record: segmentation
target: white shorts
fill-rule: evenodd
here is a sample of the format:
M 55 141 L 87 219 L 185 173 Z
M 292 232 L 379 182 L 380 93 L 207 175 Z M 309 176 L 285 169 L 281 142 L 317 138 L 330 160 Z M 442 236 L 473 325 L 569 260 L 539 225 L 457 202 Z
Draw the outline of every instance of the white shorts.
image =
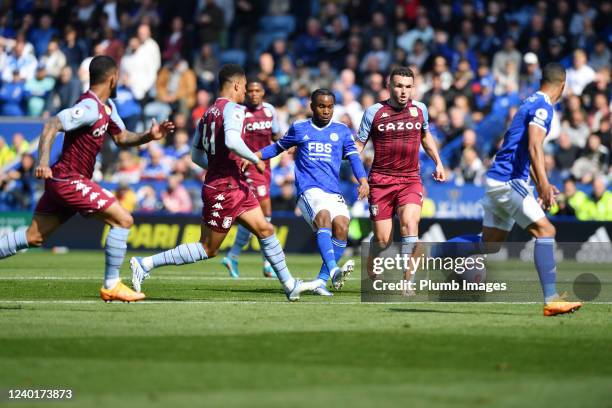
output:
M 328 193 L 318 188 L 310 188 L 301 194 L 297 204 L 301 211 L 304 218 L 313 230 L 317 230 L 314 224 L 314 220 L 317 214 L 322 210 L 327 210 L 330 214 L 331 220 L 338 216 L 343 216 L 347 218 L 350 218 L 349 212 L 344 199 L 340 194 L 336 194 Z
M 524 229 L 533 223 L 546 216 L 533 194 L 533 189 L 526 181 L 519 179 L 513 179 L 506 182 L 500 181 L 490 178 L 486 178 L 485 185 L 485 196 L 481 202 L 484 209 L 483 226 L 496 228 L 507 231 L 511 230 L 515 222 Z

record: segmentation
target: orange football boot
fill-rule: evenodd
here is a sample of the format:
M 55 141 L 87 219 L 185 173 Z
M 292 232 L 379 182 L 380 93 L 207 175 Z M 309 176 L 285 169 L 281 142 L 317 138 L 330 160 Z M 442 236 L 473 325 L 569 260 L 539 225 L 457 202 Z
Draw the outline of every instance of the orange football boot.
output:
M 100 297 L 106 302 L 110 302 L 115 300 L 119 301 L 128 302 L 132 302 L 142 300 L 146 297 L 142 292 L 136 292 L 119 281 L 112 289 L 105 289 L 103 286 L 100 290 Z
M 583 304 L 579 302 L 570 302 L 565 300 L 565 294 L 563 294 L 545 304 L 543 311 L 544 316 L 553 316 L 561 314 L 572 313 L 579 309 Z

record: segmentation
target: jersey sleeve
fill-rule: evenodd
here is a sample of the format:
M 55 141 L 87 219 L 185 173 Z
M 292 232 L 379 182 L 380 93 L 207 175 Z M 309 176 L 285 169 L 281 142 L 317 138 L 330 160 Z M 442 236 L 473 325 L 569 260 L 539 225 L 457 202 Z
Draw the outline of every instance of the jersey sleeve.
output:
M 233 102 L 228 102 L 224 108 L 223 113 L 223 120 L 225 135 L 228 136 L 229 134 L 237 132 L 240 135 L 242 135 L 243 125 L 245 117 L 245 113 L 243 107 Z
M 383 106 L 379 104 L 375 104 L 366 110 L 364 114 L 358 131 L 357 138 L 360 142 L 365 143 L 367 142 L 371 129 L 372 124 L 375 116 L 378 110 Z
M 272 125 L 271 129 L 274 134 L 276 134 L 280 132 L 280 126 L 278 121 L 278 117 L 276 109 L 272 105 L 268 103 L 264 103 L 264 106 L 270 110 L 272 114 Z
M 84 99 L 71 108 L 64 109 L 57 114 L 57 116 L 61 123 L 64 131 L 70 131 L 85 126 L 91 126 L 98 120 L 99 116 L 98 105 L 93 99 Z
M 546 104 L 541 104 L 532 108 L 529 112 L 529 125 L 534 125 L 538 126 L 544 130 L 547 135 L 550 130 L 553 114 L 553 109 L 552 105 Z
M 295 124 L 292 124 L 285 135 L 281 139 L 276 142 L 284 151 L 298 144 L 298 138 L 297 134 L 298 134 Z
M 351 132 L 347 127 L 344 133 L 343 148 L 343 152 L 342 157 L 345 159 L 349 157 L 351 155 L 359 155 L 359 153 L 355 144 L 354 138 Z
M 428 110 L 425 104 L 421 102 L 417 101 L 413 101 L 413 104 L 419 108 L 422 112 L 423 113 L 423 117 L 422 130 L 425 131 L 429 130 L 428 115 Z
M 110 122 L 109 123 L 108 132 L 112 135 L 116 135 L 120 133 L 126 129 L 125 125 L 119 115 L 115 105 L 113 101 L 109 99 L 108 101 L 111 108 Z

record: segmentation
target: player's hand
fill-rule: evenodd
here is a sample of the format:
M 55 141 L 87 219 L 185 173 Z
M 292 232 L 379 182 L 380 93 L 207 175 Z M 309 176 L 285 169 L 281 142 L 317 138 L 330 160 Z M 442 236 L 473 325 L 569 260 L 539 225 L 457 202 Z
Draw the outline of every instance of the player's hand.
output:
M 40 165 L 35 168 L 35 177 L 36 177 L 40 179 L 49 179 L 53 177 L 52 172 L 52 170 L 47 166 L 40 166 Z
M 153 118 L 151 127 L 149 131 L 150 137 L 151 135 L 151 140 L 160 140 L 164 138 L 175 130 L 175 125 L 171 121 L 167 120 L 159 124 Z
M 556 196 L 560 193 L 556 186 L 550 184 L 546 184 L 539 188 L 540 199 L 538 200 L 544 210 L 548 211 L 552 207 L 556 204 Z
M 444 166 L 440 163 L 441 164 L 437 164 L 435 170 L 432 174 L 434 180 L 438 182 L 442 182 L 446 181 L 446 178 Z
M 287 154 L 291 155 L 295 154 L 297 147 L 298 146 L 294 146 L 286 150 Z
M 246 172 L 248 166 L 252 164 L 249 160 L 243 159 L 242 160 L 240 167 L 242 173 Z
M 262 160 L 261 160 L 255 165 L 259 173 L 263 174 L 266 170 L 266 165 L 264 161 Z
M 358 199 L 360 200 L 369 196 L 369 185 L 367 181 L 367 179 L 363 178 L 361 179 L 360 180 L 360 184 L 358 188 Z

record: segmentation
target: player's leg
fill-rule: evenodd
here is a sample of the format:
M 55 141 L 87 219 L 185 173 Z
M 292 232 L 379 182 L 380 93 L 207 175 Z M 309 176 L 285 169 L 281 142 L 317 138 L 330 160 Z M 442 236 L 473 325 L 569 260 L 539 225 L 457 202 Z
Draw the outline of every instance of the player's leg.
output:
M 266 220 L 271 224 L 272 214 L 272 209 L 271 200 L 268 193 L 265 199 L 260 200 L 260 206 L 264 215 Z M 262 251 L 263 265 L 263 272 L 264 276 L 269 277 L 274 277 L 274 270 L 269 262 L 266 258 L 264 253 Z
M 4 235 L 0 236 L 0 259 L 6 258 L 16 254 L 19 251 L 31 247 L 41 247 L 47 237 L 51 235 L 64 221 L 64 216 L 34 214 L 31 224 L 27 229 L 8 233 Z
M 418 230 L 421 214 L 420 196 L 418 197 L 419 203 L 412 202 L 402 205 L 398 208 L 397 213 L 400 225 L 401 244 L 400 255 L 410 257 L 417 256 L 423 251 L 418 245 Z M 405 275 L 405 279 L 406 279 L 413 283 L 417 272 L 409 268 L 404 271 Z
M 392 243 L 393 225 L 393 221 L 392 217 L 387 219 L 372 220 L 373 233 L 370 244 L 367 262 L 367 268 L 368 274 L 371 279 L 378 279 L 377 275 L 373 273 L 373 262 L 376 257 Z
M 345 216 L 335 216 L 332 221 L 332 244 L 336 266 L 341 259 L 347 244 L 348 232 L 349 218 Z M 321 267 L 319 274 L 317 278 L 324 284 L 326 284 L 330 277 L 330 272 L 325 261 Z
M 315 286 L 313 284 L 293 278 L 286 264 L 285 255 L 281 245 L 276 236 L 272 225 L 264 217 L 261 207 L 257 206 L 246 211 L 239 215 L 238 222 L 247 228 L 258 238 L 263 254 L 270 263 L 283 287 L 288 299 L 292 301 L 298 300 L 301 293 L 307 290 L 313 290 Z

